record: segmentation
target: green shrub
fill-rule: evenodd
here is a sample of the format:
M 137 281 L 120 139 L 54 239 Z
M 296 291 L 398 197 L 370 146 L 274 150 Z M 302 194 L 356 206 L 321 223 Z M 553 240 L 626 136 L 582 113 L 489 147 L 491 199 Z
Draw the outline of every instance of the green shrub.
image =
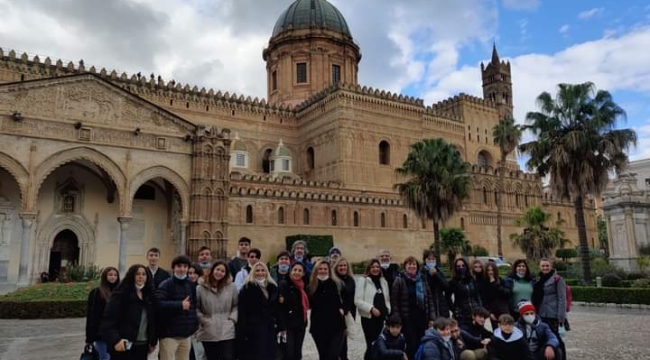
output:
M 29 301 L 41 301 L 76 300 L 86 300 L 89 293 L 92 289 L 98 285 L 97 281 L 82 283 L 53 283 L 37 284 L 19 289 L 0 297 L 0 303 L 6 301 L 16 301 L 20 302 Z
M 560 271 L 567 271 L 568 267 L 568 265 L 565 261 L 559 260 L 554 262 L 554 266 L 555 270 Z
M 606 303 L 629 304 L 641 304 L 650 305 L 650 289 L 644 288 L 615 288 L 603 287 L 599 288 L 595 287 L 583 287 L 577 286 L 572 288 L 573 301 L 577 301 L 595 303 Z
M 641 279 L 634 280 L 631 285 L 632 288 L 650 288 L 650 278 L 639 278 Z
M 584 285 L 584 282 L 580 279 L 569 279 L 565 278 L 564 280 L 566 284 L 572 287 L 576 286 L 580 286 Z
M 62 300 L 58 301 L 54 300 L 28 301 L 0 301 L 0 319 L 42 319 L 65 318 L 78 318 L 86 316 L 87 301 L 85 300 Z
M 645 244 L 641 246 L 638 251 L 641 256 L 650 256 L 650 244 Z
M 629 272 L 626 277 L 626 280 L 635 280 L 639 279 L 650 278 L 650 274 L 649 272 L 641 271 L 635 271 L 633 272 Z
M 472 253 L 471 255 L 475 257 L 484 256 L 489 256 L 489 251 L 485 248 L 479 245 L 474 245 L 472 248 Z
M 567 261 L 567 259 L 575 258 L 579 257 L 576 249 L 570 248 L 568 249 L 557 249 L 555 253 L 556 258 L 560 258 L 564 260 L 565 261 Z
M 286 250 L 290 251 L 292 246 L 295 241 L 302 240 L 306 242 L 309 253 L 312 256 L 327 256 L 330 248 L 334 246 L 333 235 L 292 235 L 285 238 Z
M 354 274 L 364 274 L 368 263 L 368 261 L 360 261 L 362 262 L 351 263 L 351 266 Z
M 627 273 L 622 269 L 614 265 L 609 264 L 605 259 L 595 259 L 591 261 L 592 278 L 601 277 L 607 274 L 613 274 L 617 275 L 621 279 L 627 278 Z M 574 278 L 578 278 L 582 279 L 583 277 L 581 264 L 577 263 L 572 269 L 568 271 L 567 277 Z
M 622 287 L 622 278 L 615 274 L 605 274 L 602 278 L 602 285 L 605 287 Z
M 95 265 L 74 265 L 67 268 L 60 281 L 64 283 L 73 282 L 84 282 L 88 281 L 97 280 L 100 278 L 102 269 Z

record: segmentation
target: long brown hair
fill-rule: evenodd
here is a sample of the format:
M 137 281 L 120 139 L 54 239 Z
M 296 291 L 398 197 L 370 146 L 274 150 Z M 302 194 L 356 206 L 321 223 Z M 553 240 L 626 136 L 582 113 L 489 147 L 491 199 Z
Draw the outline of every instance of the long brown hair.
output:
M 224 261 L 216 261 L 212 266 L 209 273 L 204 278 L 204 282 L 209 288 L 213 288 L 219 291 L 232 282 L 232 278 L 229 269 L 227 265 Z M 225 273 L 224 277 L 220 280 L 216 280 L 213 275 L 215 268 L 220 265 L 225 268 Z
M 311 274 L 310 279 L 308 286 L 308 293 L 313 295 L 316 291 L 318 286 L 317 272 L 321 264 L 327 265 L 329 274 L 329 278 L 333 280 L 338 290 L 340 291 L 342 287 L 341 281 L 333 270 L 331 265 L 327 260 L 321 259 L 315 263 L 314 267 Z
M 107 267 L 102 271 L 100 279 L 100 284 L 98 288 L 101 297 L 104 301 L 108 301 L 110 297 L 113 290 L 118 285 L 120 281 L 120 277 L 119 272 L 115 267 Z M 115 283 L 111 284 L 108 280 L 107 277 L 110 271 L 115 271 L 117 275 L 117 279 Z

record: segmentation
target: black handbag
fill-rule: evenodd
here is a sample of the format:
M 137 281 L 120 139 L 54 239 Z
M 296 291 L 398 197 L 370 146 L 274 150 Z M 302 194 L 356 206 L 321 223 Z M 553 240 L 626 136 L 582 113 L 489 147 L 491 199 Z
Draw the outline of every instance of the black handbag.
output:
M 84 348 L 83 352 L 80 357 L 80 360 L 98 360 L 98 354 L 95 348 L 91 344 L 87 344 Z

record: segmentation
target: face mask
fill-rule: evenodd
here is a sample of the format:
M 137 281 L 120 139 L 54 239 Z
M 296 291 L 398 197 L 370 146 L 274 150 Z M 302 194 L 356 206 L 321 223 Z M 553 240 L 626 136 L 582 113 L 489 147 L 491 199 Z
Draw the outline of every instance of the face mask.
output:
M 174 277 L 179 280 L 185 280 L 187 277 L 187 275 L 180 275 L 174 274 Z
M 279 265 L 278 268 L 279 271 L 283 273 L 285 273 L 289 271 L 290 266 L 288 265 Z
M 522 279 L 526 276 L 524 275 L 526 274 L 522 275 L 518 273 L 516 274 L 519 279 Z
M 526 323 L 531 324 L 535 321 L 535 315 L 524 315 L 523 318 Z
M 388 269 L 390 265 L 390 263 L 380 263 L 380 267 L 383 269 Z
M 302 256 L 296 256 L 294 257 L 296 261 L 301 262 L 302 262 L 303 258 Z
M 445 341 L 449 341 L 451 338 L 451 336 L 442 336 L 442 339 Z
M 203 269 L 211 268 L 211 264 L 209 263 L 200 263 L 199 266 Z
M 467 269 L 465 268 L 461 268 L 457 269 L 457 270 L 460 276 L 465 276 L 467 271 Z
M 264 279 L 255 279 L 256 282 L 261 286 L 265 286 L 266 284 L 266 279 L 262 278 Z
M 432 269 L 436 267 L 437 263 L 435 260 L 433 261 L 426 261 L 426 265 L 427 269 Z
M 329 276 L 327 275 L 318 275 L 317 278 L 318 280 L 325 281 L 329 279 Z
M 136 289 L 138 290 L 142 290 L 144 288 L 145 284 L 139 285 L 135 284 Z

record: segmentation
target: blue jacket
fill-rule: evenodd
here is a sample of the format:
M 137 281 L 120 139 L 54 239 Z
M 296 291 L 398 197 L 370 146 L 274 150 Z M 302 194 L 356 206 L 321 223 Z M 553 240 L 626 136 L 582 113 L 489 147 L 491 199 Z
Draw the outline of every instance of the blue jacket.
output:
M 171 277 L 160 284 L 156 295 L 158 300 L 157 304 L 159 308 L 159 337 L 163 338 L 167 337 L 186 338 L 195 333 L 198 329 L 196 289 L 196 284 L 192 283 L 189 279 L 180 280 L 174 277 Z M 182 301 L 189 296 L 190 298 L 190 307 L 189 311 L 183 310 L 182 305 Z
M 453 346 L 451 342 L 446 342 L 438 332 L 436 329 L 430 328 L 425 331 L 425 334 L 421 340 L 421 346 L 424 346 L 421 360 L 454 360 Z
M 403 360 L 406 349 L 406 340 L 403 334 L 398 334 L 400 336 L 394 337 L 390 334 L 389 329 L 385 327 L 382 332 L 373 344 L 373 355 L 375 360 Z
M 539 346 L 537 352 L 542 351 L 548 346 L 552 346 L 555 350 L 559 348 L 559 342 L 557 338 L 548 325 L 542 321 L 541 321 L 540 317 L 536 315 L 536 318 L 532 325 L 532 330 L 535 331 L 538 341 Z M 527 342 L 531 342 L 527 334 L 526 324 L 522 317 L 516 324 L 516 325 L 522 332 L 527 341 Z

